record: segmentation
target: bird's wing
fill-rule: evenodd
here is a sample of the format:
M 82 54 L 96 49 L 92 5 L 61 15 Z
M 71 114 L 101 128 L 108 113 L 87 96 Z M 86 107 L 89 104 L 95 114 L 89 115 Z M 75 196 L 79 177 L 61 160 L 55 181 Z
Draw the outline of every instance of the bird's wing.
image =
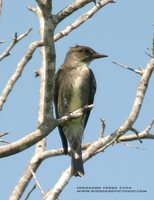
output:
M 89 96 L 88 105 L 93 104 L 95 92 L 96 92 L 96 86 L 97 88 L 95 77 L 91 69 L 89 69 L 90 71 L 90 81 L 89 86 L 90 84 L 90 89 Z M 89 111 L 87 111 L 85 119 L 84 128 L 86 125 L 88 120 L 91 110 Z
M 59 78 L 61 71 L 61 70 L 60 68 L 56 74 L 55 83 L 54 97 L 54 101 L 55 107 L 56 118 L 59 118 L 58 111 L 58 100 L 59 86 L 58 81 L 59 83 Z M 59 125 L 58 127 L 62 143 L 63 149 L 64 149 L 64 153 L 67 154 L 68 152 L 68 145 L 67 140 L 65 136 L 61 126 Z

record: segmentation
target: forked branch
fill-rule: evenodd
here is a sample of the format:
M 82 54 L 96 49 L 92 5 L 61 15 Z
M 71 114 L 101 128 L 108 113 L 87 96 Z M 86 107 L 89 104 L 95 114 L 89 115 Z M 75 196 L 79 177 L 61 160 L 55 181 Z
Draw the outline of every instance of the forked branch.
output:
M 3 60 L 3 59 L 11 54 L 11 51 L 16 44 L 25 37 L 29 34 L 32 29 L 31 27 L 29 30 L 22 34 L 18 36 L 16 32 L 15 35 L 14 33 L 13 40 L 6 50 L 0 55 L 0 61 Z

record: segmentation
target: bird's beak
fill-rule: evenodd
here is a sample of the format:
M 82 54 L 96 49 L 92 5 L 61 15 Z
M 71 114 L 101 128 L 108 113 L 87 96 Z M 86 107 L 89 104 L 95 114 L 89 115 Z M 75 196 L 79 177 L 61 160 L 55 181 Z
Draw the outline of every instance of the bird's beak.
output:
M 105 54 L 101 54 L 96 52 L 92 55 L 93 59 L 104 58 L 109 56 Z

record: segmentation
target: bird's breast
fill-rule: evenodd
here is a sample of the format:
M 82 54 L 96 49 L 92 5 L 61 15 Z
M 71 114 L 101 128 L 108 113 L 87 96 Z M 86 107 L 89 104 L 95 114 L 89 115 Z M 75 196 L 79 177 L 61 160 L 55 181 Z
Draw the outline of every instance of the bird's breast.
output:
M 82 107 L 83 105 L 82 96 L 84 88 L 85 77 L 88 71 L 88 69 L 86 70 L 87 69 L 78 71 L 78 75 L 75 77 L 74 78 L 72 82 L 72 94 L 70 104 L 70 110 L 71 112 Z
M 81 89 L 82 79 L 79 77 L 75 78 L 75 79 L 72 84 L 72 95 L 70 103 L 70 110 L 73 111 L 79 108 L 80 108 L 82 103 L 81 102 Z

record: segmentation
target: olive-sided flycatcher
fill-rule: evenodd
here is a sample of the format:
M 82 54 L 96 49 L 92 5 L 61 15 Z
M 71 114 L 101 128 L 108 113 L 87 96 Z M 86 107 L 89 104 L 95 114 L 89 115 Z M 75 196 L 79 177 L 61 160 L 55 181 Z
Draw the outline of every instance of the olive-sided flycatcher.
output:
M 92 71 L 89 67 L 90 62 L 95 59 L 100 58 L 107 57 L 107 55 L 98 53 L 89 47 L 85 46 L 81 46 L 77 45 L 77 46 L 70 48 L 66 56 L 65 60 L 63 64 L 56 74 L 55 87 L 55 93 L 54 100 L 56 113 L 56 117 L 59 118 L 82 107 L 93 103 L 95 93 L 96 89 L 96 83 L 94 75 Z M 67 147 L 68 149 L 67 140 L 72 151 L 71 152 L 72 162 L 71 167 L 72 171 L 72 175 L 77 176 L 84 176 L 84 170 L 83 166 L 81 146 L 83 134 L 87 121 L 89 117 L 90 111 L 87 111 L 82 117 L 68 121 L 66 123 L 59 126 L 59 130 L 64 150 L 65 154 L 67 154 Z

